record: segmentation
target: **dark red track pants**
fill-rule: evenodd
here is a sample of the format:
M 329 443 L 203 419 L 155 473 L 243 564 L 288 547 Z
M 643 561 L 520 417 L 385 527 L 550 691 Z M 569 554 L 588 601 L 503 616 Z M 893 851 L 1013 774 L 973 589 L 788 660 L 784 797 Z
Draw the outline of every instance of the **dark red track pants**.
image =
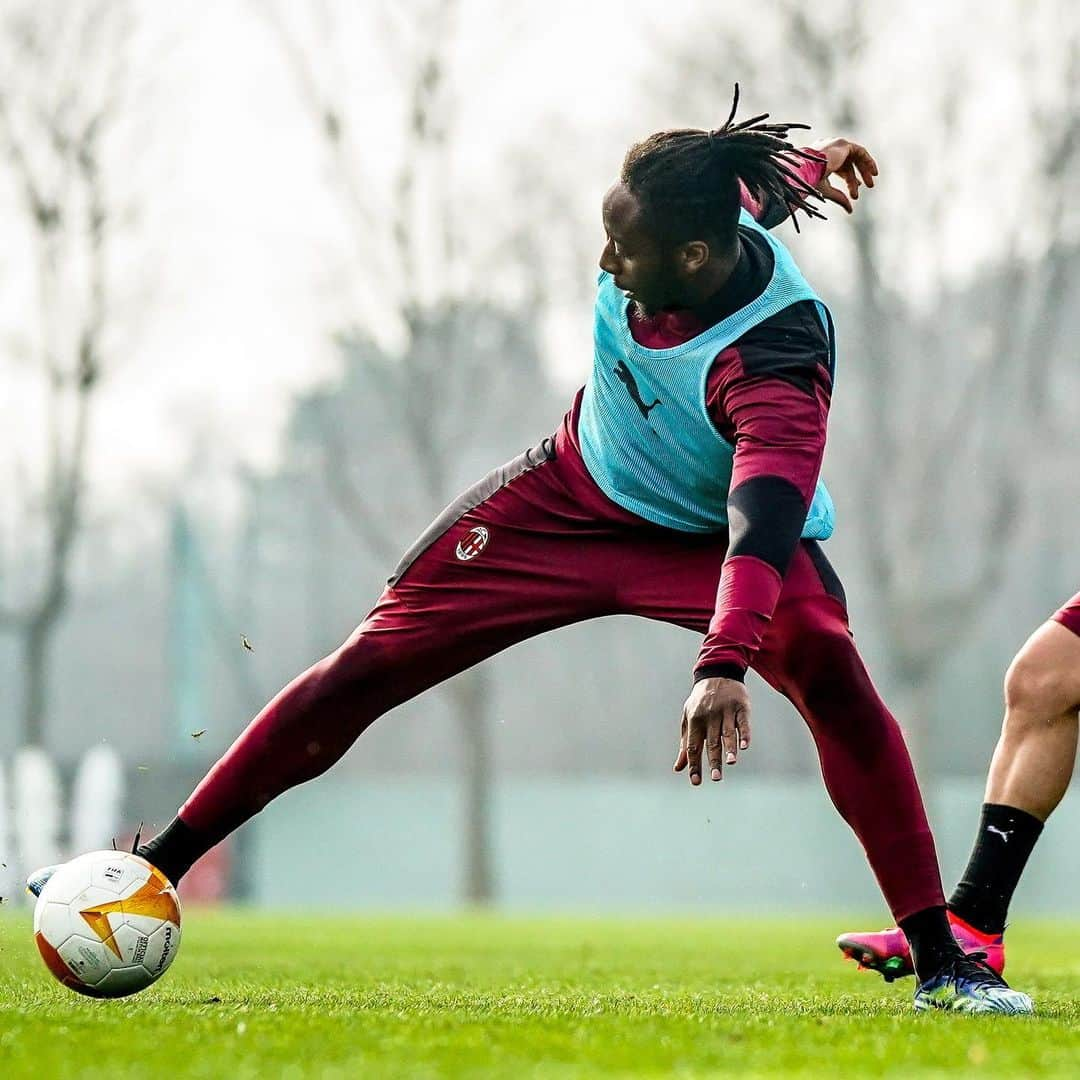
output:
M 407 554 L 371 613 L 339 649 L 296 678 L 264 708 L 205 778 L 179 813 L 185 823 L 220 839 L 285 790 L 325 772 L 385 712 L 485 658 L 535 634 L 605 614 L 634 614 L 705 632 L 714 609 L 724 550 L 723 537 L 688 535 L 648 524 L 612 503 L 595 487 L 565 430 L 485 479 L 451 505 Z M 842 588 L 816 542 L 804 542 L 797 551 L 754 670 L 792 701 L 807 722 L 818 749 L 825 783 L 836 807 L 860 838 L 895 919 L 944 903 L 934 845 L 906 747 L 898 727 L 874 689 L 849 632 Z

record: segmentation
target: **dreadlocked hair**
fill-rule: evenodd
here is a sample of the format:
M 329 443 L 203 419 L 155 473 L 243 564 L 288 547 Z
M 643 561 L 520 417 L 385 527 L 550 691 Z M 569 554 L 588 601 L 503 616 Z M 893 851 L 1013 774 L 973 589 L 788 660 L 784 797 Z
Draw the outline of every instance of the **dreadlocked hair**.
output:
M 759 203 L 777 202 L 787 207 L 798 230 L 797 210 L 812 218 L 825 216 L 810 202 L 824 197 L 794 171 L 798 159 L 816 156 L 794 147 L 787 137 L 791 130 L 809 128 L 804 124 L 767 123 L 768 113 L 735 123 L 740 93 L 736 83 L 730 114 L 718 130 L 676 129 L 658 132 L 631 147 L 623 162 L 621 180 L 639 198 L 651 222 L 670 244 L 712 238 L 725 242 L 734 239 L 740 203 L 740 180 Z

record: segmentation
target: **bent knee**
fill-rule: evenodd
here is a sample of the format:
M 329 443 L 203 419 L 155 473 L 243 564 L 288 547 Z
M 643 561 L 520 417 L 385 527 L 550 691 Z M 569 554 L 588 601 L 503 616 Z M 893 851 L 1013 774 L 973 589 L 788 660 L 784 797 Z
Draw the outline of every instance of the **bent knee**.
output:
M 331 697 L 344 693 L 354 693 L 363 691 L 378 668 L 377 660 L 378 652 L 369 635 L 364 633 L 362 627 L 356 630 L 342 645 L 313 665 L 300 677 L 307 691 L 314 698 Z
M 785 691 L 791 690 L 811 707 L 823 701 L 851 697 L 853 693 L 873 688 L 854 642 L 846 627 L 836 626 L 813 631 L 805 636 L 794 650 L 783 671 Z
M 1036 653 L 1025 650 L 1016 657 L 1006 672 L 1004 687 L 1007 728 L 1016 729 L 1035 724 L 1043 724 L 1076 711 L 1076 673 L 1063 670 L 1057 665 L 1048 662 Z
M 798 643 L 796 651 L 803 660 L 804 666 L 817 671 L 837 664 L 842 667 L 861 666 L 858 651 L 851 633 L 845 625 L 838 621 L 812 630 L 804 635 Z

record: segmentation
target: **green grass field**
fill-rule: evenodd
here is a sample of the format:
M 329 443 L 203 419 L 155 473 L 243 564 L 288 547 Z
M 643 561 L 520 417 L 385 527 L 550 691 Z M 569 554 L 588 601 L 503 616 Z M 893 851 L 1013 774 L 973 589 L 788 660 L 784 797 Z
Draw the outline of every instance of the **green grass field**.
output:
M 81 999 L 51 982 L 32 947 L 25 913 L 9 912 L 0 922 L 0 1077 L 71 1078 L 181 1077 L 286 1078 L 514 1078 L 767 1076 L 1075 1076 L 1080 1074 L 1080 926 L 1041 924 L 1017 927 L 1010 938 L 1012 979 L 1037 997 L 1038 1017 L 1019 1019 L 913 1015 L 910 1010 L 911 979 L 889 986 L 840 962 L 830 940 L 848 922 L 685 917 L 660 920 L 293 916 L 195 911 L 187 913 L 181 955 L 161 984 L 134 998 L 109 1003 Z

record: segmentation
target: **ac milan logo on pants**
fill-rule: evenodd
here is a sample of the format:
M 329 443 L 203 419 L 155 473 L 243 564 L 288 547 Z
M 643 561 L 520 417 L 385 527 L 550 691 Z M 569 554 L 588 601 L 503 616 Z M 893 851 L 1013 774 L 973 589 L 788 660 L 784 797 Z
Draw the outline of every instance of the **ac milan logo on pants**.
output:
M 473 527 L 469 532 L 458 544 L 456 548 L 456 557 L 462 561 L 469 561 L 481 553 L 487 545 L 489 538 L 489 532 L 484 526 Z

